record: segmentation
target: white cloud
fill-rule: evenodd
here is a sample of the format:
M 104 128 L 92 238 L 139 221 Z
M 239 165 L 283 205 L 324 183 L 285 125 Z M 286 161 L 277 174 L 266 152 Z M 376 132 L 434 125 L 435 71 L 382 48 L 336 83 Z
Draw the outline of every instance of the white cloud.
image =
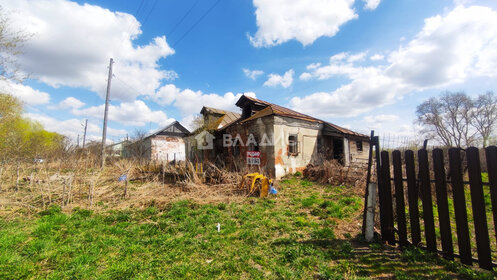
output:
M 353 55 L 348 55 L 347 60 L 347 62 L 353 62 L 360 61 L 364 60 L 365 56 L 366 56 L 367 52 L 360 52 L 362 53 L 358 53 Z
M 50 101 L 50 96 L 48 93 L 44 92 L 34 89 L 29 86 L 17 83 L 3 79 L 0 79 L 0 92 L 10 94 L 20 99 L 24 103 L 28 105 L 35 105 L 46 104 Z
M 149 97 L 160 105 L 171 105 L 171 104 L 180 110 L 181 114 L 185 116 L 193 114 L 198 114 L 203 106 L 208 106 L 231 111 L 238 112 L 239 108 L 235 106 L 236 101 L 244 94 L 248 96 L 254 97 L 257 95 L 253 92 L 237 93 L 228 92 L 223 95 L 212 93 L 206 94 L 199 90 L 195 91 L 190 89 L 183 89 L 178 88 L 173 84 L 169 84 L 160 88 L 155 94 Z
M 261 70 L 250 70 L 246 68 L 242 68 L 243 71 L 246 76 L 253 80 L 256 80 L 258 76 L 259 76 L 265 73 Z
M 295 39 L 305 46 L 311 44 L 318 38 L 322 36 L 333 37 L 339 30 L 340 26 L 349 21 L 358 17 L 353 8 L 354 0 L 314 0 L 311 5 L 308 0 L 295 0 L 291 1 L 281 0 L 252 0 L 256 10 L 256 21 L 258 29 L 254 36 L 249 36 L 250 41 L 254 47 L 269 47 L 281 44 L 290 40 Z
M 42 114 L 29 113 L 24 114 L 31 119 L 39 122 L 43 125 L 46 130 L 56 132 L 66 136 L 70 138 L 74 143 L 78 136 L 82 137 L 84 132 L 84 121 L 77 119 L 58 120 L 52 117 Z M 87 128 L 87 140 L 101 140 L 102 127 L 89 120 Z M 108 126 L 107 133 L 108 136 L 122 136 L 126 135 L 126 131 L 121 129 L 115 129 Z
M 378 115 L 373 115 L 365 116 L 363 119 L 364 122 L 371 123 L 379 123 L 390 122 L 398 120 L 400 118 L 396 115 L 388 114 L 382 114 Z
M 289 103 L 294 109 L 304 112 L 325 117 L 340 116 L 353 116 L 383 105 L 393 103 L 407 93 L 432 88 L 442 88 L 452 84 L 460 83 L 471 77 L 497 77 L 497 12 L 487 7 L 472 6 L 467 8 L 460 5 L 443 17 L 439 15 L 426 19 L 423 29 L 406 45 L 391 53 L 387 59 L 387 64 L 373 67 L 364 67 L 347 61 L 349 54 L 339 54 L 332 57 L 329 65 L 319 67 L 310 72 L 312 76 L 321 79 L 328 79 L 337 75 L 343 75 L 350 79 L 350 83 L 346 84 L 331 92 L 319 92 L 303 97 L 294 97 Z
M 65 109 L 75 109 L 83 107 L 85 104 L 85 103 L 76 98 L 72 97 L 69 97 L 60 102 L 56 108 Z
M 384 59 L 384 55 L 379 54 L 375 54 L 371 56 L 370 55 L 370 60 L 375 61 L 383 60 Z
M 112 88 L 112 99 L 117 100 L 132 100 L 139 95 L 153 92 L 160 84 L 162 79 L 174 79 L 178 75 L 173 71 L 164 71 L 159 69 L 158 60 L 174 53 L 166 41 L 165 36 L 156 37 L 147 45 L 137 45 L 133 42 L 141 33 L 140 24 L 132 15 L 119 12 L 113 12 L 95 5 L 77 3 L 64 0 L 7 0 L 2 3 L 3 8 L 8 12 L 15 28 L 34 34 L 24 48 L 24 55 L 19 57 L 19 62 L 23 70 L 33 77 L 53 87 L 63 86 L 88 88 L 103 97 L 105 93 L 107 69 L 109 58 L 115 58 L 114 72 L 117 78 L 126 82 L 126 86 L 121 83 L 113 83 Z M 130 87 L 140 90 L 129 90 Z
M 307 72 L 303 72 L 299 77 L 300 80 L 308 80 L 312 78 L 312 75 L 311 74 Z
M 364 9 L 369 10 L 375 10 L 378 6 L 379 5 L 381 0 L 363 0 L 364 4 L 365 2 Z
M 161 125 L 165 125 L 175 120 L 169 117 L 162 111 L 152 111 L 146 104 L 146 103 L 140 100 L 136 100 L 132 102 L 124 102 L 117 105 L 109 105 L 108 114 L 109 120 L 121 123 L 121 124 L 133 126 L 144 126 L 149 123 L 155 123 Z M 88 116 L 101 119 L 103 118 L 105 104 L 81 109 L 72 110 L 73 115 Z
M 284 88 L 288 88 L 293 82 L 294 69 L 291 69 L 286 72 L 285 72 L 283 76 L 276 74 L 273 73 L 268 75 L 268 80 L 262 85 L 272 87 L 279 85 L 280 85 Z
M 308 70 L 312 70 L 317 68 L 321 66 L 321 63 L 312 63 L 306 66 L 307 71 Z

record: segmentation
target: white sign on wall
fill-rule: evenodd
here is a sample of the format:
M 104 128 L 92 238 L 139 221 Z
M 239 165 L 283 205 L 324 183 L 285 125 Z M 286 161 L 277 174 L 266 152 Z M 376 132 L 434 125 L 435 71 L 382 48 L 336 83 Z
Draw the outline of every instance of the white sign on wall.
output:
M 258 151 L 247 151 L 247 164 L 250 165 L 260 165 L 260 152 Z

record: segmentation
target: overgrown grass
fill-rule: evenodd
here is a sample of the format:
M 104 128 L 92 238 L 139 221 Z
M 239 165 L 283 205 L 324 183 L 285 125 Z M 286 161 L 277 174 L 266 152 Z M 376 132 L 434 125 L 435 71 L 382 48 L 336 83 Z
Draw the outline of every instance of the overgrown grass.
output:
M 182 279 L 361 279 L 383 277 L 395 277 L 402 279 L 457 277 L 491 279 L 492 274 L 471 269 L 453 262 L 446 262 L 425 253 L 416 251 L 401 252 L 387 249 L 376 243 L 369 245 L 354 237 L 360 232 L 362 197 L 357 195 L 347 186 L 324 186 L 291 177 L 278 183 L 279 196 L 266 199 L 250 198 L 241 203 L 197 204 L 186 199 L 163 206 L 152 206 L 143 210 L 123 209 L 100 213 L 78 208 L 67 214 L 55 205 L 31 219 L 0 220 L 0 279 L 44 278 L 53 279 L 147 279 L 151 278 Z

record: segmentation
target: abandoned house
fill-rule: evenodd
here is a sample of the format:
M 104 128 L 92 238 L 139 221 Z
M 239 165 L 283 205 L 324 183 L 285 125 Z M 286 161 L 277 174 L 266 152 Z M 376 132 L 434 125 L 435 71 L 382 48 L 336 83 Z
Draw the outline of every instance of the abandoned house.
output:
M 369 148 L 369 137 L 336 125 L 292 110 L 278 105 L 243 95 L 235 104 L 241 109 L 241 114 L 207 107 L 202 108 L 201 113 L 204 119 L 204 131 L 195 136 L 196 143 L 190 139 L 187 144 L 187 152 L 189 159 L 195 162 L 209 160 L 236 170 L 241 170 L 245 168 L 259 170 L 274 178 L 279 178 L 286 174 L 302 171 L 309 163 L 318 164 L 326 160 L 335 159 L 346 165 L 359 161 L 367 161 Z
M 169 162 L 174 161 L 185 160 L 185 143 L 184 138 L 191 133 L 177 121 L 174 122 L 142 138 L 137 140 L 126 146 L 125 150 L 125 154 L 131 157 L 141 158 L 142 159 Z

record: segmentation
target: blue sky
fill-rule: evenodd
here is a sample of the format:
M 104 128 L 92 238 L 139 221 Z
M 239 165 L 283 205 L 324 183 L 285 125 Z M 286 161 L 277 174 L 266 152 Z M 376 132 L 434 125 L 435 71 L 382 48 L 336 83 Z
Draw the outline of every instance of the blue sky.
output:
M 418 128 L 414 123 L 416 105 L 444 90 L 462 90 L 473 96 L 497 88 L 497 2 L 489 1 L 306 0 L 194 0 L 174 1 L 152 0 L 120 1 L 0 0 L 3 11 L 9 18 L 12 30 L 21 30 L 32 35 L 18 60 L 20 68 L 31 77 L 21 85 L 6 81 L 0 81 L 0 89 L 17 96 L 26 104 L 27 116 L 40 122 L 48 129 L 62 133 L 74 140 L 83 133 L 82 122 L 89 120 L 89 139 L 98 140 L 101 134 L 104 99 L 109 57 L 115 60 L 111 91 L 109 141 L 118 141 L 138 130 L 148 132 L 177 119 L 188 127 L 203 105 L 236 111 L 235 102 L 243 93 L 306 113 L 364 133 L 370 130 L 404 136 L 417 135 Z

